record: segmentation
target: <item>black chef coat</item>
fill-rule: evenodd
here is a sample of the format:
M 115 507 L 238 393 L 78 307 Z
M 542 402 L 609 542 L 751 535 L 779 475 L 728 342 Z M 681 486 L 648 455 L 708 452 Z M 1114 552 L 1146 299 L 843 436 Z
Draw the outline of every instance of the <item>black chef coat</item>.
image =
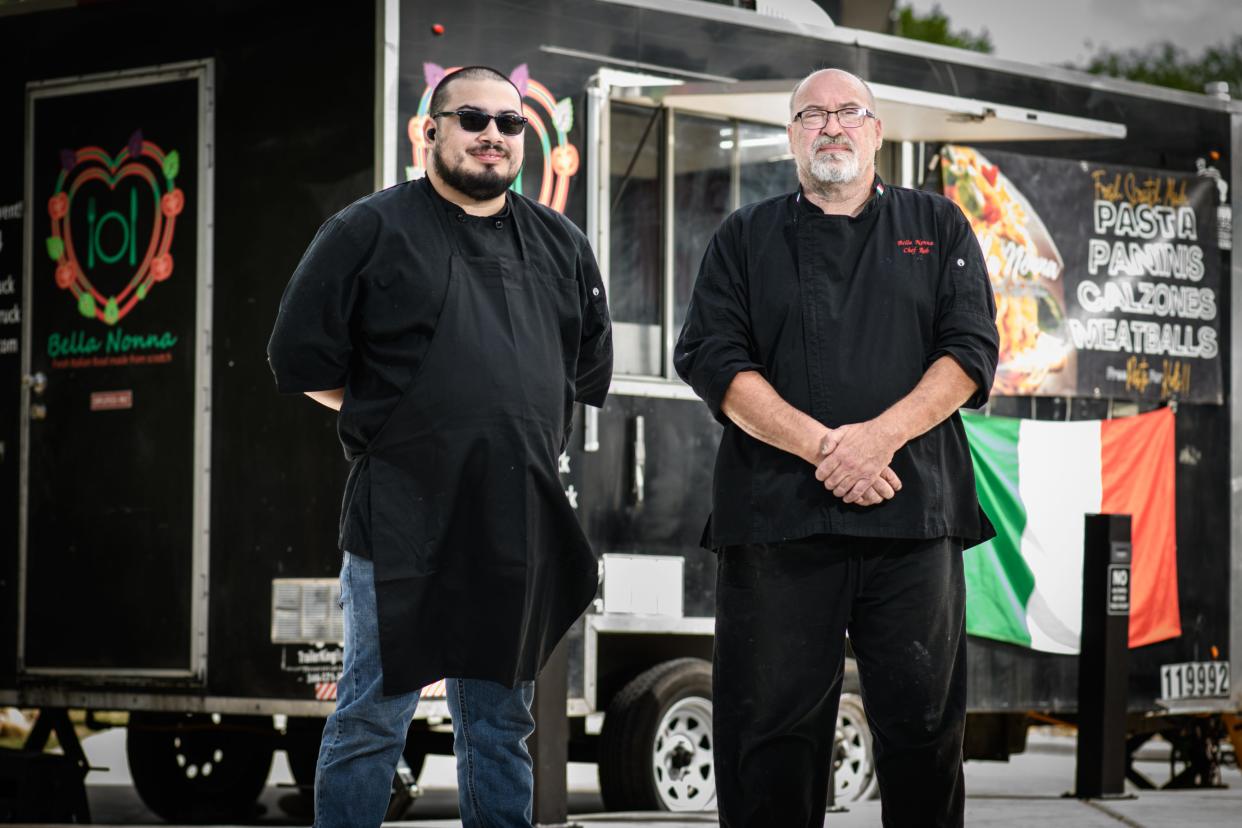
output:
M 604 292 L 586 240 L 562 215 L 511 193 L 512 245 L 499 216 L 491 217 L 497 252 L 479 257 L 461 241 L 460 225 L 470 224 L 437 198 L 428 180 L 388 189 L 356 203 L 328 223 L 311 261 L 341 250 L 357 259 L 342 275 L 303 264 L 287 289 L 268 352 L 283 391 L 346 386 L 343 419 L 363 390 L 391 380 L 401 393 L 375 434 L 341 433 L 352 467 L 343 515 L 342 543 L 352 551 L 354 541 L 365 537 L 374 568 L 384 695 L 409 693 L 441 677 L 477 678 L 512 685 L 533 679 L 556 645 L 597 592 L 597 564 L 558 478 L 556 457 L 565 449 L 574 400 L 602 404 L 611 375 L 611 344 Z M 331 299 L 345 296 L 345 313 Z M 414 357 L 420 336 L 429 339 Z
M 703 538 L 706 547 L 777 542 L 819 534 L 920 539 L 951 536 L 971 545 L 995 534 L 977 501 L 969 452 L 960 417 L 956 414 L 898 450 L 890 464 L 905 486 L 893 499 L 874 506 L 848 505 L 825 489 L 805 460 L 750 437 L 720 410 L 724 395 L 737 372 L 758 370 L 786 401 L 830 428 L 871 419 L 911 392 L 933 361 L 950 355 L 979 387 L 966 405 L 976 408 L 987 401 L 999 349 L 994 300 L 982 254 L 968 222 L 953 202 L 934 194 L 885 185 L 877 178 L 872 197 L 857 217 L 827 215 L 797 193 L 745 206 L 728 217 L 713 237 L 703 259 L 674 357 L 677 370 L 725 427 L 717 457 L 713 489 L 713 511 Z
M 337 431 L 347 458 L 359 457 L 382 427 L 426 354 L 445 295 L 450 248 L 415 188 L 423 188 L 437 206 L 448 213 L 463 253 L 468 256 L 517 256 L 510 202 L 496 215 L 475 218 L 440 196 L 426 179 L 397 185 L 359 200 L 325 222 L 305 252 L 283 296 L 268 352 L 279 391 L 287 393 L 346 388 Z M 601 276 L 584 234 L 561 215 L 530 201 L 530 206 L 561 243 L 549 250 L 562 277 L 576 279 L 581 285 L 583 328 L 577 371 L 577 400 L 601 406 L 611 377 L 611 337 Z M 341 549 L 371 558 L 371 507 L 365 482 L 366 466 L 354 464 L 343 497 L 338 543 Z M 414 268 L 415 262 L 440 265 Z

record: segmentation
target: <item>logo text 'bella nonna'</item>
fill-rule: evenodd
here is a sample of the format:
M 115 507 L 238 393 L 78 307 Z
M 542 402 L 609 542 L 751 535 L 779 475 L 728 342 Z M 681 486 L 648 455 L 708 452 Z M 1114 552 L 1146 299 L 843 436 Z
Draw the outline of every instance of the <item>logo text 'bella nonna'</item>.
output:
M 136 334 L 127 333 L 123 329 L 117 328 L 107 332 L 102 338 L 80 330 L 65 334 L 53 333 L 48 337 L 48 358 L 57 359 L 74 356 L 88 356 L 101 353 L 109 355 L 137 352 L 164 351 L 171 349 L 178 341 L 178 337 L 171 332 Z

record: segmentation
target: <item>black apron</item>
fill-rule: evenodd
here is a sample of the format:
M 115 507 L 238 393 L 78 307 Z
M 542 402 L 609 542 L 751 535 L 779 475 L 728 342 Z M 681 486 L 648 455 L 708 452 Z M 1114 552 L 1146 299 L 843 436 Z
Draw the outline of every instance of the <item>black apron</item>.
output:
M 557 643 L 594 598 L 598 585 L 597 564 L 560 483 L 557 467 L 572 409 L 582 319 L 578 280 L 559 276 L 550 265 L 532 260 L 526 239 L 535 233 L 531 211 L 520 199 L 509 198 L 522 259 L 464 257 L 444 209 L 422 193 L 453 251 L 445 300 L 428 351 L 389 419 L 358 461 L 369 464 L 372 544 L 385 695 L 409 692 L 444 677 L 488 679 L 511 687 L 535 677 Z

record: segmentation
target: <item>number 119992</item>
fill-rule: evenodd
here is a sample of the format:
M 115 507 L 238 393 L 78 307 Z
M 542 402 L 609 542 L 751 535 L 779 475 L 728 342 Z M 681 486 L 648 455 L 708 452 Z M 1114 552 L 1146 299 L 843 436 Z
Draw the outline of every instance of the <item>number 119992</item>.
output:
M 1230 687 L 1229 663 L 1220 661 L 1162 665 L 1161 670 L 1161 700 L 1167 700 L 1228 696 Z

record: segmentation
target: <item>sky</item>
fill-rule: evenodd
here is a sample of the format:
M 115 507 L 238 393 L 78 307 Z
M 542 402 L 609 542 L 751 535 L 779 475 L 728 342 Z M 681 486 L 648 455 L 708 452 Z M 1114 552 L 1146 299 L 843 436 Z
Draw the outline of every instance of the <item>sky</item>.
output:
M 1223 44 L 1242 32 L 1242 0 L 1021 0 L 898 0 L 898 5 L 910 4 L 920 14 L 929 12 L 937 3 L 949 18 L 952 30 L 968 29 L 975 33 L 987 27 L 997 56 L 1026 62 L 1055 64 L 1084 63 L 1102 45 L 1117 50 L 1146 46 L 1158 41 L 1171 40 L 1195 56 L 1211 45 Z

